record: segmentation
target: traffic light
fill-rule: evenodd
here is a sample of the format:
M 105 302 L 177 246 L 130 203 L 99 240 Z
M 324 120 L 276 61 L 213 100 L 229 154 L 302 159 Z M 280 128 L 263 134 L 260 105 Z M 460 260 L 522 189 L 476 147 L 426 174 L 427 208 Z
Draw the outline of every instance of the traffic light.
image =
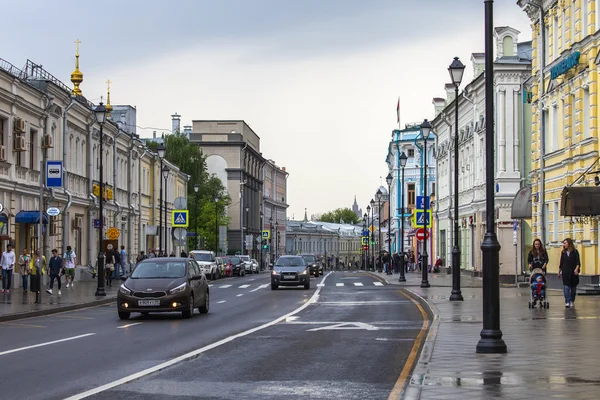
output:
M 266 250 L 267 248 L 268 250 L 268 245 L 266 240 L 262 240 L 262 248 Z

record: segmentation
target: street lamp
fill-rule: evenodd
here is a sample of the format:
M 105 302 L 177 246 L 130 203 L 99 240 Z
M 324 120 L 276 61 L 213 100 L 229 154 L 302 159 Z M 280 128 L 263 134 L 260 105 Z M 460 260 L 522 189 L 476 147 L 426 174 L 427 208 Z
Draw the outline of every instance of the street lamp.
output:
M 378 253 L 379 263 L 378 268 L 382 271 L 383 266 L 382 265 L 381 244 L 381 200 L 383 195 L 380 189 L 378 189 L 377 193 L 376 191 L 376 196 L 378 204 L 378 244 L 379 242 L 378 249 Z
M 99 141 L 99 187 L 100 191 L 99 200 L 99 228 L 98 257 L 97 261 L 98 267 L 98 276 L 97 289 L 94 296 L 106 296 L 104 276 L 104 268 L 105 256 L 103 250 L 103 231 L 104 227 L 103 220 L 103 195 L 104 197 L 103 187 L 103 128 L 106 118 L 106 108 L 101 101 L 94 111 L 96 119 L 100 126 Z M 40 211 L 40 219 L 42 218 Z
M 193 186 L 193 187 L 195 194 L 195 210 L 194 215 L 195 213 L 194 231 L 196 234 L 196 242 L 194 246 L 194 248 L 198 249 L 197 245 L 198 241 L 198 237 L 197 239 L 198 234 L 197 230 L 198 218 L 198 201 L 199 197 L 198 194 L 200 186 L 197 182 Z
M 404 257 L 404 195 L 405 197 L 404 188 L 404 172 L 406 164 L 407 164 L 408 158 L 403 151 L 399 158 L 400 165 L 401 169 L 401 175 L 402 189 L 400 193 L 401 201 L 401 216 L 399 221 L 401 229 L 400 236 L 401 245 L 401 249 L 400 266 L 401 266 L 400 273 L 399 282 L 406 282 L 405 272 Z
M 364 252 L 364 248 L 363 247 L 363 251 L 362 264 L 363 270 L 366 270 L 366 260 L 368 256 L 368 244 L 367 246 L 367 252 Z M 367 213 L 364 213 L 363 218 L 363 233 L 362 237 L 364 238 L 364 232 L 366 231 L 367 227 L 367 217 L 368 219 Z
M 264 229 L 263 222 L 263 218 L 264 216 L 263 211 L 260 211 L 260 221 L 261 233 L 260 252 L 260 268 L 258 269 L 262 270 L 264 269 L 263 264 L 263 248 L 262 231 L 263 227 Z
M 168 180 L 169 172 L 170 172 L 169 168 L 165 167 L 166 168 L 162 169 L 162 173 L 165 183 L 164 207 L 164 251 L 163 255 L 168 257 L 167 245 L 168 241 L 167 236 L 167 230 L 168 232 L 167 225 L 167 218 L 168 188 Z
M 460 268 L 461 252 L 459 246 L 459 191 L 458 179 L 459 153 L 458 116 L 459 116 L 458 103 L 458 99 L 459 87 L 461 83 L 465 67 L 460 61 L 456 56 L 448 69 L 451 78 L 455 88 L 455 121 L 454 144 L 454 245 L 452 251 L 452 292 L 449 301 L 463 301 L 463 298 L 460 287 Z
M 424 142 L 424 189 L 424 231 L 422 261 L 422 277 L 421 288 L 426 288 L 430 287 L 428 280 L 428 272 L 427 268 L 428 264 L 427 241 L 427 237 L 429 225 L 428 207 L 427 196 L 428 196 L 427 179 L 428 172 L 427 167 L 427 150 L 428 140 L 432 129 L 431 125 L 426 118 L 420 126 L 421 132 Z
M 277 259 L 278 255 L 279 236 L 278 227 L 278 221 L 276 221 L 275 224 L 275 259 Z
M 494 51 L 493 0 L 485 0 L 485 73 L 486 77 L 485 84 L 485 130 L 486 206 L 486 232 L 481 246 L 482 254 L 483 279 L 482 284 L 483 306 L 483 328 L 480 334 L 480 339 L 476 348 L 476 353 L 507 353 L 507 347 L 502 337 L 502 332 L 500 328 L 499 261 L 500 244 L 495 233 L 495 201 L 494 194 L 495 190 L 494 177 L 495 172 L 494 113 L 494 83 L 492 78 L 494 74 Z
M 388 251 L 390 259 L 390 266 L 392 263 L 391 242 L 390 236 L 391 234 L 391 185 L 393 180 L 393 176 L 389 172 L 386 178 L 388 189 L 388 243 Z
M 163 194 L 163 182 L 162 178 L 159 178 L 160 182 L 159 203 L 159 243 L 158 247 L 160 253 L 160 248 L 162 245 L 162 236 L 163 232 L 162 225 L 162 216 Z M 166 148 L 162 142 L 158 147 L 157 151 L 160 161 L 160 172 L 163 168 L 163 161 L 166 152 Z
M 247 232 L 245 236 L 246 239 L 249 234 L 250 236 L 250 223 L 248 213 L 249 215 L 249 207 L 245 207 L 245 225 L 244 223 L 245 232 Z M 247 247 L 247 244 L 245 240 L 244 242 L 246 247 Z M 252 250 L 250 249 L 245 249 L 249 252 Z M 252 248 L 252 244 L 251 242 L 251 246 Z
M 218 255 L 219 243 L 219 235 L 218 214 L 218 207 L 220 198 L 217 196 L 214 197 L 215 209 L 215 253 L 216 257 Z
M 273 239 L 274 235 L 273 228 L 273 220 L 271 216 L 269 219 L 269 229 L 271 233 L 270 238 L 269 254 L 271 262 L 273 265 L 275 264 L 273 248 Z
M 374 227 L 374 215 L 375 211 L 374 206 L 375 202 L 372 198 L 369 204 L 370 204 L 371 209 L 371 223 L 369 229 L 371 232 L 371 241 L 373 245 L 371 251 L 371 267 L 374 272 L 375 266 L 375 245 L 376 247 L 375 239 L 375 235 L 373 231 L 371 231 L 371 227 Z

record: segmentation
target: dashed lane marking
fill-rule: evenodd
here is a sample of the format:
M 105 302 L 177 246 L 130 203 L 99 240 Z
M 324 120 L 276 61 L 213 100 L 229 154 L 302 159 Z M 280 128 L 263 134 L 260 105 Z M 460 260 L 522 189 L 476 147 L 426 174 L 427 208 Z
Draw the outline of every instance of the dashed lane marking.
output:
M 217 304 L 221 304 L 226 302 L 226 300 L 220 300 L 222 301 L 218 301 Z
M 384 284 L 380 282 L 374 282 L 372 283 L 376 286 L 383 286 Z
M 232 286 L 233 285 L 223 285 L 218 288 L 228 288 Z
M 243 294 L 238 294 L 237 297 L 239 297 L 243 296 Z
M 22 347 L 1 352 L 0 351 L 0 356 L 1 356 L 17 352 L 39 347 L 46 346 L 53 344 L 69 341 L 78 339 L 90 336 L 95 335 L 95 333 L 89 333 L 72 337 L 57 340 L 38 344 L 29 346 Z
M 254 292 L 261 289 L 267 288 L 267 287 L 271 285 L 269 284 L 264 284 L 252 290 L 250 290 L 250 292 Z
M 239 286 L 240 289 L 244 289 L 249 287 L 251 286 L 246 284 L 244 285 Z
M 338 287 L 342 287 L 345 286 L 344 283 L 336 283 L 337 288 Z
M 135 322 L 137 323 L 133 323 L 125 325 L 118 326 L 117 329 L 122 329 L 137 325 L 142 324 L 142 322 Z
M 355 286 L 360 286 L 358 287 L 363 286 L 364 286 L 363 283 L 357 282 L 354 283 Z

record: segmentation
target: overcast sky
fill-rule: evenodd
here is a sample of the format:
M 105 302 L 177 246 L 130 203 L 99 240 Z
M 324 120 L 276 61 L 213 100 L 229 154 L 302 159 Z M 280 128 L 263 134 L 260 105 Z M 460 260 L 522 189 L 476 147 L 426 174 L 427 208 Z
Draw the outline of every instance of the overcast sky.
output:
M 96 103 L 106 91 L 106 79 L 112 81 L 111 103 L 136 105 L 139 135 L 150 138 L 153 129 L 170 130 L 170 115 L 178 111 L 185 126 L 195 119 L 244 119 L 261 138 L 261 149 L 265 157 L 288 169 L 288 217 L 302 218 L 306 207 L 309 215 L 351 205 L 355 195 L 363 209 L 387 174 L 385 158 L 391 131 L 396 128 L 396 102 L 401 97 L 401 124 L 433 117 L 432 97 L 444 97 L 444 84 L 449 81 L 447 67 L 456 55 L 467 65 L 464 83 L 472 80 L 471 53 L 484 51 L 483 23 L 484 5 L 482 0 L 176 0 L 106 0 L 99 2 L 28 0 L 26 12 L 20 1 L 3 3 L 3 29 L 8 35 L 2 45 L 0 57 L 21 68 L 29 58 L 69 85 L 69 77 L 74 65 L 75 40 L 80 39 L 80 68 L 84 75 L 83 95 Z M 495 0 L 495 26 L 509 25 L 521 31 L 520 41 L 531 40 L 529 20 L 514 0 Z

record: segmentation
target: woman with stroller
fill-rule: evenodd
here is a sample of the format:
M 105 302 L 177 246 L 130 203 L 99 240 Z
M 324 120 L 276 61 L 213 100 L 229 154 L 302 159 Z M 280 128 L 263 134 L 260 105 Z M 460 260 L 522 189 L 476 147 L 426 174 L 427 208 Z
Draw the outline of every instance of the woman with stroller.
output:
M 578 251 L 574 246 L 572 238 L 566 238 L 563 242 L 563 249 L 561 253 L 558 276 L 562 278 L 564 288 L 565 306 L 567 308 L 574 307 L 574 303 L 576 295 L 576 288 L 579 283 L 580 263 L 580 257 Z
M 545 275 L 547 265 L 549 261 L 547 252 L 544 248 L 540 239 L 535 239 L 533 243 L 533 247 L 528 256 L 528 261 L 530 273 L 534 269 L 539 268 L 543 270 Z

